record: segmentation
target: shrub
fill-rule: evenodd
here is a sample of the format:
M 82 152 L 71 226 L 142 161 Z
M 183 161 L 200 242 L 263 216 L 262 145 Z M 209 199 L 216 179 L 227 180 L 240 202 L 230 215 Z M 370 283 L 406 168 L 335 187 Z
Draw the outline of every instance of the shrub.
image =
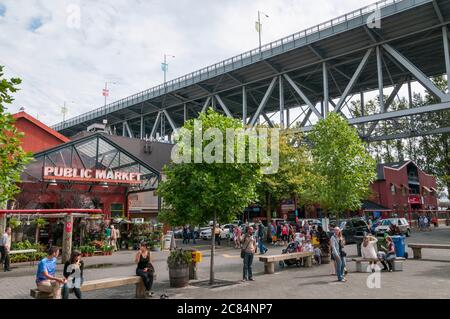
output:
M 192 260 L 192 256 L 191 252 L 185 251 L 182 249 L 178 249 L 180 250 L 175 250 L 171 252 L 169 257 L 167 261 L 168 265 L 170 268 L 174 268 L 185 265 L 189 265 L 190 264 Z

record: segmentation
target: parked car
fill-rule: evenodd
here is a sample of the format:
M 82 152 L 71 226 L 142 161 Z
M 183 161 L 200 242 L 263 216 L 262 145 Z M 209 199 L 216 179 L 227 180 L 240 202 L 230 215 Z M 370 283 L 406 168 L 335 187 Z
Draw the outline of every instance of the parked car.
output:
M 340 223 L 340 227 L 342 231 L 342 234 L 344 238 L 346 243 L 355 243 L 356 241 L 354 237 L 357 236 L 364 236 L 364 233 L 370 233 L 370 229 L 368 225 L 363 219 L 355 218 L 354 219 L 350 219 L 341 221 Z
M 229 237 L 231 226 L 232 228 L 232 224 L 226 224 L 228 225 L 221 226 L 220 229 L 221 229 L 220 236 L 221 239 L 227 239 L 228 235 Z M 211 228 L 208 227 L 208 228 L 200 232 L 200 238 L 204 240 L 210 240 L 211 238 Z
M 392 224 L 397 225 L 400 230 L 400 232 L 408 237 L 412 236 L 411 235 L 411 230 L 410 226 L 408 222 L 405 218 L 388 218 L 390 219 L 386 219 L 382 220 L 380 225 L 375 228 L 375 233 L 377 236 L 381 236 L 388 232 Z

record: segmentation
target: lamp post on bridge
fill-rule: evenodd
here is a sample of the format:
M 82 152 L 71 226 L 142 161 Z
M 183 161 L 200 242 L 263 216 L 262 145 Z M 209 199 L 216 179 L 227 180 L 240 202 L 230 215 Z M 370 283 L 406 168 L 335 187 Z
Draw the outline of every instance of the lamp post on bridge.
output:
M 173 55 L 168 54 L 164 54 L 164 61 L 161 65 L 162 70 L 164 73 L 164 85 L 166 84 L 167 78 L 168 65 L 167 61 L 167 57 L 175 58 L 175 56 Z
M 113 84 L 117 85 L 119 83 L 117 82 L 105 82 L 105 87 L 102 92 L 102 94 L 104 97 L 104 105 L 106 108 L 107 102 L 107 98 L 109 95 L 108 83 L 109 84 Z
M 261 56 L 262 54 L 262 29 L 261 18 L 261 14 L 263 14 L 266 18 L 270 18 L 268 17 L 270 16 L 263 12 L 258 10 L 258 20 L 256 23 L 256 31 L 258 32 L 259 36 L 259 50 Z

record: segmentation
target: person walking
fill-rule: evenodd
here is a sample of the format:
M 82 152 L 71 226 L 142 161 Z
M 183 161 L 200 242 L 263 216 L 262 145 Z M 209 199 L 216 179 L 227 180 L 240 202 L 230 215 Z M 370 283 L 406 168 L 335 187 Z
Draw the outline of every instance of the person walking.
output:
M 49 293 L 53 293 L 53 299 L 61 299 L 61 285 L 63 285 L 68 281 L 64 278 L 56 278 L 56 268 L 57 258 L 59 254 L 59 248 L 52 246 L 48 251 L 48 256 L 40 261 L 38 265 L 36 276 L 36 281 L 37 289 L 42 292 Z
M 277 241 L 276 231 L 277 232 L 276 226 L 274 220 L 270 225 L 270 230 L 272 245 L 275 245 Z
M 121 233 L 119 229 L 120 228 L 120 224 L 116 230 L 115 228 L 116 233 L 116 237 L 117 239 L 116 244 L 117 242 L 116 246 L 117 250 L 120 250 L 122 248 Z
M 117 251 L 117 234 L 114 226 L 112 224 L 111 226 L 111 231 L 110 244 L 108 245 L 112 246 L 114 251 Z
M 193 241 L 194 246 L 196 243 L 195 228 L 193 225 L 190 225 L 189 228 L 189 233 L 190 239 L 194 240 Z
M 10 259 L 9 254 L 11 247 L 11 236 L 12 232 L 11 227 L 6 227 L 5 232 L 0 239 L 0 247 L 1 259 L 1 263 L 3 266 L 4 272 L 12 271 L 10 269 Z
M 259 250 L 261 255 L 264 255 L 268 250 L 264 244 L 265 230 L 265 229 L 264 225 L 260 222 L 257 235 L 258 239 L 259 246 Z
M 84 281 L 83 277 L 84 263 L 81 259 L 81 253 L 78 251 L 74 251 L 71 255 L 70 260 L 64 264 L 63 276 L 68 281 L 63 285 L 62 291 L 63 299 L 69 299 L 69 295 L 70 289 L 73 289 L 75 295 L 78 299 L 82 299 L 81 287 Z
M 189 243 L 188 242 L 188 229 L 186 225 L 183 228 L 183 239 L 182 243 L 185 244 Z
M 375 272 L 375 267 L 377 263 L 378 259 L 376 250 L 375 245 L 377 244 L 378 240 L 378 239 L 370 235 L 365 235 L 361 247 L 362 258 L 370 260 L 369 262 L 372 272 Z
M 214 230 L 215 241 L 219 247 L 220 245 L 221 247 L 221 230 L 220 225 L 216 225 L 215 229 Z
M 153 297 L 153 293 L 151 290 L 153 285 L 154 273 L 154 268 L 151 262 L 151 256 L 149 251 L 145 242 L 140 243 L 140 248 L 135 257 L 135 262 L 137 265 L 136 271 L 136 275 L 142 278 L 144 283 L 147 297 Z
M 240 249 L 241 247 L 241 238 L 242 232 L 240 227 L 238 226 L 239 227 L 234 227 L 233 233 L 234 237 L 235 249 Z
M 341 252 L 340 244 L 341 236 L 341 232 L 339 227 L 335 227 L 334 230 L 334 234 L 331 238 L 330 243 L 331 241 L 331 254 L 335 262 L 336 268 L 336 273 L 339 282 L 344 282 L 346 281 L 344 277 L 344 263 L 342 259 Z
M 256 241 L 253 235 L 254 229 L 250 226 L 247 231 L 242 240 L 242 248 L 241 257 L 243 257 L 243 281 L 254 281 L 253 277 L 252 268 L 253 259 L 256 252 Z
M 287 246 L 287 243 L 289 239 L 289 230 L 287 224 L 284 224 L 281 231 L 281 235 L 284 247 L 286 244 Z
M 105 232 L 106 241 L 110 244 L 111 236 L 111 229 L 110 227 L 106 227 Z

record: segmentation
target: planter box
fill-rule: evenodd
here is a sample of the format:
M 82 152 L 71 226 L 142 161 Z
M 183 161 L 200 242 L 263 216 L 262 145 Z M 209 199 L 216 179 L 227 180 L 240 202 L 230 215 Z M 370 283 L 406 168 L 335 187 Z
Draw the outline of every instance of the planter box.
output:
M 170 268 L 169 266 L 169 273 L 170 287 L 175 288 L 183 288 L 189 285 L 189 266 L 188 265 L 175 268 Z

